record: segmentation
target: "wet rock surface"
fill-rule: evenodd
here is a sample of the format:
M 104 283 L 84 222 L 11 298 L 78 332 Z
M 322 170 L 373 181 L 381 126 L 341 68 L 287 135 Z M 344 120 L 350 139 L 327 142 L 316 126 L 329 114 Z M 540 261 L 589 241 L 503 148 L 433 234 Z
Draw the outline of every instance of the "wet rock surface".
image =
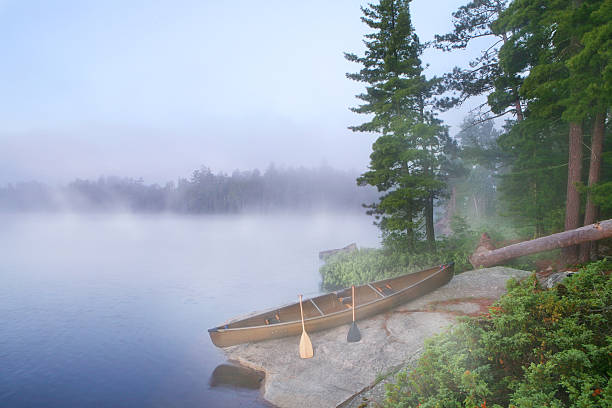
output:
M 563 281 L 568 277 L 574 274 L 576 272 L 568 271 L 563 271 L 561 272 L 553 273 L 550 275 L 539 280 L 542 287 L 546 289 L 550 289 L 557 285 Z
M 320 332 L 309 333 L 314 349 L 314 358 L 304 360 L 299 357 L 298 351 L 299 337 L 292 337 L 230 347 L 224 350 L 228 358 L 250 368 L 265 372 L 265 378 L 262 391 L 264 399 L 279 407 L 331 407 L 339 405 L 346 407 L 356 407 L 367 402 L 380 400 L 384 381 L 376 386 L 377 380 L 417 360 L 426 338 L 441 331 L 454 322 L 457 316 L 485 314 L 490 305 L 505 292 L 505 283 L 510 277 L 521 278 L 529 276 L 529 272 L 503 267 L 494 267 L 466 272 L 455 276 L 450 283 L 427 295 L 382 314 L 356 322 L 363 338 L 358 343 L 347 343 L 348 325 Z

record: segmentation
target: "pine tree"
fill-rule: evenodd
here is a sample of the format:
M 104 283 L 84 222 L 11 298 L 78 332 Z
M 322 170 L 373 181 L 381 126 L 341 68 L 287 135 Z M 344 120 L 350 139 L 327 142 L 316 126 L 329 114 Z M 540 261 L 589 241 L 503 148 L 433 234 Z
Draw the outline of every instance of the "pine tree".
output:
M 444 157 L 451 144 L 446 128 L 432 113 L 432 93 L 439 80 L 426 80 L 420 58 L 423 48 L 412 26 L 409 8 L 410 0 L 382 0 L 377 4 L 362 7 L 362 21 L 375 31 L 365 36 L 366 53 L 363 57 L 349 53 L 345 54 L 346 59 L 364 66 L 359 72 L 347 74 L 350 79 L 366 83 L 366 92 L 356 96 L 365 103 L 351 109 L 356 113 L 372 115 L 369 121 L 350 128 L 355 131 L 375 132 L 381 134 L 373 145 L 369 170 L 358 179 L 358 183 L 376 186 L 382 194 L 379 202 L 371 205 L 369 213 L 375 215 L 387 244 L 400 244 L 406 249 L 413 249 L 418 241 L 424 219 L 426 239 L 431 249 L 435 246 L 433 216 L 434 200 L 444 191 Z

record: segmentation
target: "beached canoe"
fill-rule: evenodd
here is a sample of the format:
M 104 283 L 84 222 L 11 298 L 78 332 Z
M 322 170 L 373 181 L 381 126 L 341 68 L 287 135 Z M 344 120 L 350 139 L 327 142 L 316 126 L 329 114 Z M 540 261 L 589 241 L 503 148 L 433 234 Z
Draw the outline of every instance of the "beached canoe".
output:
M 454 274 L 454 263 L 449 263 L 418 272 L 366 284 L 355 287 L 355 320 L 364 319 L 421 296 L 449 282 Z M 299 336 L 302 332 L 299 302 L 229 322 L 225 324 L 208 330 L 212 341 L 217 347 L 226 347 L 239 344 L 289 336 Z M 312 298 L 303 301 L 305 327 L 307 332 L 312 332 L 333 327 L 352 322 L 351 297 L 351 287 Z

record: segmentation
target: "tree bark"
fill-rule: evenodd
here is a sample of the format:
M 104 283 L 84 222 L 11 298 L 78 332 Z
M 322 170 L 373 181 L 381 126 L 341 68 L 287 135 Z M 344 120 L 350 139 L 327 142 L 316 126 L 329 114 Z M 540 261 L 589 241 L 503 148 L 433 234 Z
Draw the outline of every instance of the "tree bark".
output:
M 588 182 L 588 186 L 591 187 L 599 181 L 602 157 L 605 120 L 605 115 L 602 113 L 597 113 L 595 117 L 595 122 L 593 128 Z M 596 220 L 598 210 L 597 206 L 593 203 L 589 193 L 587 199 L 585 212 L 584 225 L 593 224 Z M 590 258 L 592 244 L 589 242 L 580 245 L 580 262 L 587 262 Z
M 515 106 L 517 121 L 519 122 L 523 120 L 523 114 L 521 106 L 520 99 L 517 97 L 516 96 L 515 102 Z M 515 95 L 518 93 L 514 90 L 513 90 Z
M 425 210 L 426 214 L 426 237 L 428 244 L 430 250 L 435 249 L 435 235 L 433 218 L 434 208 L 434 203 L 433 194 L 431 194 L 427 199 Z
M 583 136 L 581 123 L 570 122 L 569 139 L 568 177 L 567 190 L 567 195 L 565 221 L 565 231 L 578 228 L 580 225 L 580 195 L 576 187 L 577 183 L 581 182 L 582 160 L 582 146 Z M 578 262 L 578 247 L 574 246 L 570 246 L 563 249 L 563 259 L 569 264 Z
M 586 242 L 612 237 L 612 219 L 593 224 L 576 229 L 559 233 L 544 237 L 507 246 L 503 248 L 490 250 L 490 246 L 485 245 L 481 245 L 470 258 L 470 262 L 475 268 L 480 267 L 490 267 L 501 263 L 507 260 L 522 256 L 554 249 L 559 248 L 565 248 Z

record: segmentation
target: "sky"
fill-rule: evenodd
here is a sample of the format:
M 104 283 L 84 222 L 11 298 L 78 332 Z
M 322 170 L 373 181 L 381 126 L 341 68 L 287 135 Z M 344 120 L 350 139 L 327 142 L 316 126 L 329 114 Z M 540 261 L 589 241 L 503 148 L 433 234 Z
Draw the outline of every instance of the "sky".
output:
M 196 169 L 204 165 L 216 172 L 267 168 L 271 163 L 283 167 L 328 165 L 338 169 L 361 171 L 366 169 L 375 134 L 354 133 L 346 127 L 364 122 L 364 118 L 348 110 L 360 102 L 354 96 L 364 90 L 364 85 L 345 78 L 345 73 L 359 71 L 359 66 L 344 59 L 343 52 L 364 53 L 363 36 L 369 30 L 361 21 L 360 1 L 282 0 L 217 2 L 202 0 L 0 0 L 0 94 L 0 184 L 32 180 L 60 184 L 79 178 L 92 180 L 101 176 L 141 177 L 148 183 L 161 183 L 190 175 Z M 413 0 L 411 8 L 414 27 L 422 42 L 433 39 L 434 34 L 452 30 L 451 13 L 468 0 Z M 427 76 L 439 75 L 468 60 L 476 51 L 448 53 L 428 49 L 421 60 L 428 65 Z M 474 102 L 441 115 L 453 134 Z

